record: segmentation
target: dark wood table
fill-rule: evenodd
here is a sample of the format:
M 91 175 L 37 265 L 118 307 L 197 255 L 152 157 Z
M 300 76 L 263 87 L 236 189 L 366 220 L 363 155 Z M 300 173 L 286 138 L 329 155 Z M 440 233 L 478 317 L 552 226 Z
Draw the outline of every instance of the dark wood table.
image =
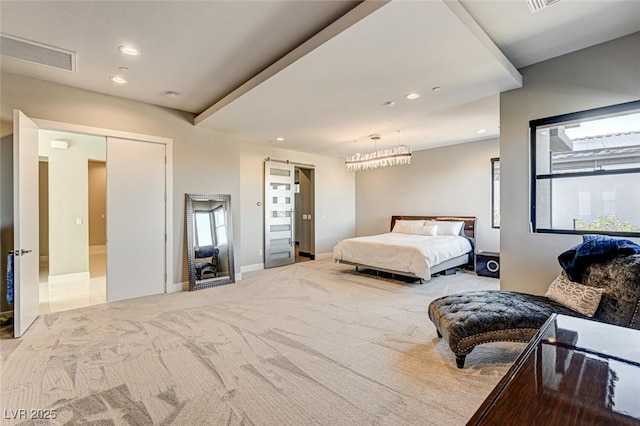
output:
M 467 424 L 469 425 L 640 425 L 640 331 L 567 316 L 553 314 L 544 325 Z

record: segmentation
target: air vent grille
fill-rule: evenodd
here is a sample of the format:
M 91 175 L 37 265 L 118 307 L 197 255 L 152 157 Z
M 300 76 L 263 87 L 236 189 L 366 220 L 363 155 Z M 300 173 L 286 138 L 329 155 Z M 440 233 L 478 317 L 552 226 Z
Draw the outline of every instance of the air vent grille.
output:
M 562 0 L 525 0 L 528 6 L 531 13 L 533 13 L 540 10 L 552 5 L 561 1 Z
M 0 34 L 0 54 L 3 56 L 16 59 L 69 71 L 75 71 L 76 65 L 76 53 L 74 52 L 50 46 L 4 34 Z

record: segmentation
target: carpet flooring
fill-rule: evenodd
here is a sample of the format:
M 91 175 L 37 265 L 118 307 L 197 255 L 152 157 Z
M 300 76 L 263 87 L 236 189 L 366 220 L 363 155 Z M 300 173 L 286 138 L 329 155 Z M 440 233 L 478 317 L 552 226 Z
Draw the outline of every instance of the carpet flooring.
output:
M 0 339 L 2 424 L 208 425 L 464 425 L 525 346 L 517 343 L 491 344 L 478 347 L 467 358 L 465 369 L 456 369 L 454 357 L 445 341 L 439 340 L 426 312 L 430 301 L 439 296 L 462 291 L 498 288 L 498 280 L 464 272 L 434 278 L 424 284 L 401 282 L 354 272 L 354 268 L 324 259 L 245 274 L 238 283 L 199 291 L 157 295 L 40 316 L 21 339 Z M 40 420 L 31 418 L 48 414 L 56 419 Z

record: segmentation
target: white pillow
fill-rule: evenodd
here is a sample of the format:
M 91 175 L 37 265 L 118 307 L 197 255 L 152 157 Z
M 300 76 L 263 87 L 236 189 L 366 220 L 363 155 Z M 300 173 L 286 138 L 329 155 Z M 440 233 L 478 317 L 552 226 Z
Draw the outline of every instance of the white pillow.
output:
M 461 230 L 464 225 L 464 221 L 432 221 L 426 220 L 425 225 L 437 225 L 437 235 L 451 235 L 455 236 L 460 235 Z
M 408 232 L 409 227 L 412 226 L 423 226 L 425 222 L 424 220 L 396 220 L 392 232 L 397 233 L 410 233 L 412 232 Z
M 589 317 L 594 315 L 599 305 L 601 297 L 605 290 L 602 288 L 586 285 L 570 281 L 566 274 L 563 271 L 551 284 L 544 296 L 559 303 L 568 308 L 581 313 Z
M 426 226 L 418 225 L 409 225 L 406 233 L 411 234 L 427 236 L 433 236 L 437 235 L 437 231 L 438 225 L 424 225 Z

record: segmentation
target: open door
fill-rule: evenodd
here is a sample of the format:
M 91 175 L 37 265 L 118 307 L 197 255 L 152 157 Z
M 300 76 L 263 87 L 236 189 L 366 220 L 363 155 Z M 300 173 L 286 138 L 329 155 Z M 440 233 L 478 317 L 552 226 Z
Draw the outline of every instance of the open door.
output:
M 39 225 L 38 216 L 38 126 L 19 110 L 14 110 L 14 136 L 13 145 L 14 167 L 14 337 L 21 337 L 39 315 Z
M 267 160 L 265 166 L 265 269 L 295 263 L 295 241 L 294 228 L 295 217 L 294 213 L 295 175 L 295 166 L 292 164 Z

